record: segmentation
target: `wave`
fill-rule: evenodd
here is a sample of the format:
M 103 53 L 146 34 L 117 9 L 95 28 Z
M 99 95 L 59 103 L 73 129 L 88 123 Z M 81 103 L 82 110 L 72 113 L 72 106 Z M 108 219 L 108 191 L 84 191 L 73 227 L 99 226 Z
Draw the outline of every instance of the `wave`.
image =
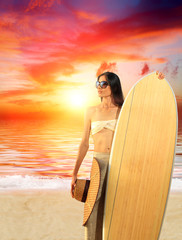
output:
M 38 177 L 27 175 L 24 176 L 20 175 L 14 175 L 12 176 L 8 176 L 0 177 L 0 190 L 22 190 L 41 189 L 55 189 L 60 190 L 58 189 L 68 190 L 70 189 L 71 181 L 71 179 L 55 178 L 45 177 L 47 176 L 42 177 Z M 170 189 L 173 191 L 181 191 L 182 193 L 182 178 L 172 178 L 171 185 Z

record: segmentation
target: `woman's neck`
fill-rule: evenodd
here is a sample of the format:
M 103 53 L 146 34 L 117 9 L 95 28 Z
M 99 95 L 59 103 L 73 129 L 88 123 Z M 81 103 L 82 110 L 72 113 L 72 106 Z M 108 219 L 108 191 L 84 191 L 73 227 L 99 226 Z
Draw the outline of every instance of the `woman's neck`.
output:
M 101 108 L 107 109 L 116 107 L 116 106 L 113 101 L 113 100 L 110 96 L 108 97 L 103 97 L 102 100 L 101 104 Z

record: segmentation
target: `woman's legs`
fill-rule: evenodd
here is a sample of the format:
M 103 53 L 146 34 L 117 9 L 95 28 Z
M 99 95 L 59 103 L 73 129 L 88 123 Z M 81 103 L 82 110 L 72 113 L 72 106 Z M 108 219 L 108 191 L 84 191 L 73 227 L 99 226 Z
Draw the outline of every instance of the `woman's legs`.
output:
M 102 235 L 103 219 L 104 207 L 105 195 L 106 185 L 107 175 L 107 171 L 110 153 L 104 153 L 94 152 L 94 156 L 93 157 L 98 161 L 100 168 L 101 174 L 100 185 L 96 201 L 92 212 L 85 226 L 85 240 L 102 240 Z

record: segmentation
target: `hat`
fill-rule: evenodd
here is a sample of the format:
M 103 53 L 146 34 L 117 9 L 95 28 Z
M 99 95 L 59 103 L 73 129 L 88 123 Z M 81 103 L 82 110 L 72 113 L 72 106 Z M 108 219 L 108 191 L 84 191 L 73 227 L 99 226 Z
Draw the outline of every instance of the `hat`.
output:
M 73 194 L 75 199 L 82 202 L 85 202 L 86 200 L 87 195 L 90 182 L 90 180 L 84 179 L 76 179 L 76 186 L 75 186 Z
M 100 167 L 98 162 L 94 157 L 93 159 L 91 171 L 90 178 L 90 182 L 88 191 L 86 200 L 84 206 L 83 227 L 86 223 L 92 211 L 95 204 L 95 202 L 97 198 L 99 188 L 100 184 Z

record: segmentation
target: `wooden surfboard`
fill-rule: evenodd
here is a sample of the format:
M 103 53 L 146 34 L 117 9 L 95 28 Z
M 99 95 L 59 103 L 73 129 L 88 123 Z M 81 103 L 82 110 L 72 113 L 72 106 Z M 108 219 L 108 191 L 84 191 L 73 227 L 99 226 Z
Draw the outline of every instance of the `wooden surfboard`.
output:
M 171 182 L 177 137 L 178 119 L 176 99 L 173 91 L 166 79 L 159 80 L 155 71 L 140 80 L 134 85 L 128 94 L 121 109 L 114 135 L 109 163 L 108 177 L 106 191 L 103 231 L 103 240 L 157 240 L 159 237 L 168 197 Z

